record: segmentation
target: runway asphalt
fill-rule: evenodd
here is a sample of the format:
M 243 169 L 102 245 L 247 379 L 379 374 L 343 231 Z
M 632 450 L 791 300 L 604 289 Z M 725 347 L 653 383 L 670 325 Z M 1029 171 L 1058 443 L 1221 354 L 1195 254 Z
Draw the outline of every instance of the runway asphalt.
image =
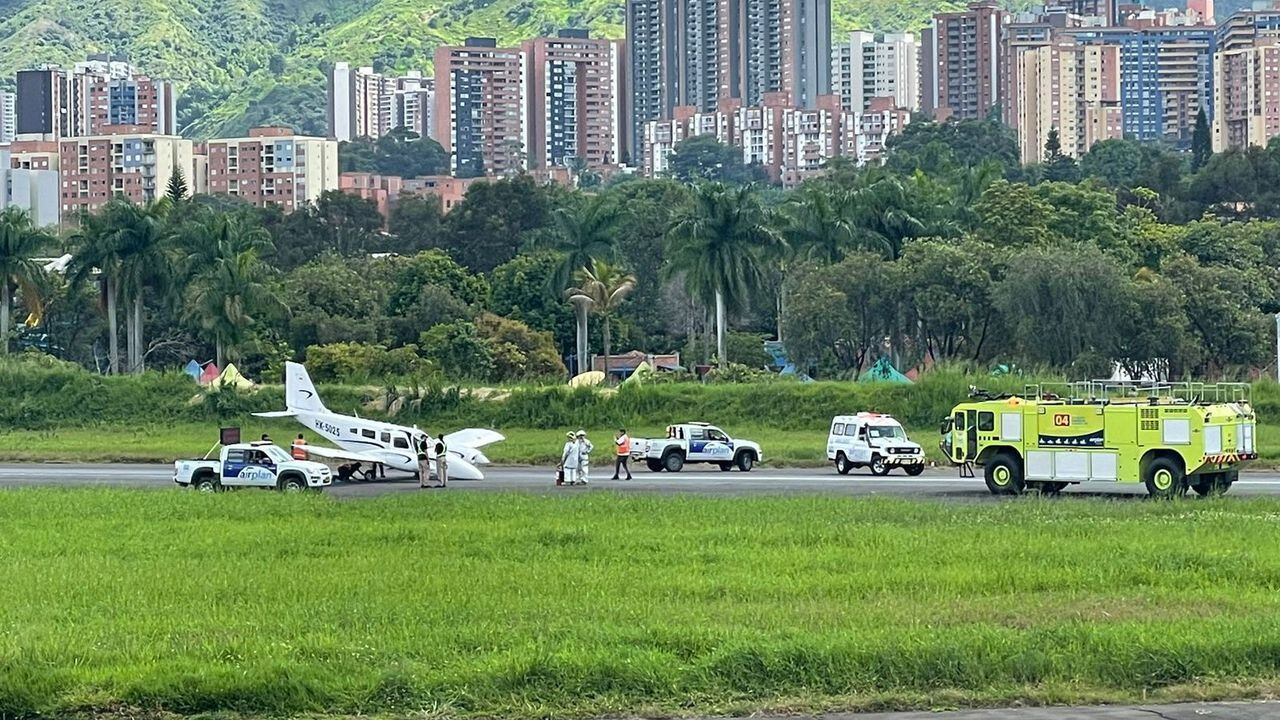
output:
M 632 481 L 611 481 L 611 469 L 594 470 L 592 483 L 584 487 L 555 487 L 553 469 L 544 467 L 487 466 L 485 481 L 451 481 L 449 491 L 595 492 L 602 490 L 645 493 L 686 493 L 716 495 L 795 494 L 825 494 L 837 496 L 900 496 L 954 500 L 992 500 L 981 478 L 959 478 L 954 468 L 929 469 L 919 477 L 908 477 L 897 471 L 883 478 L 864 473 L 841 476 L 832 468 L 800 469 L 771 469 L 763 466 L 749 473 L 706 470 L 693 465 L 676 474 L 636 471 Z M 0 464 L 0 488 L 28 486 L 174 488 L 171 466 L 126 464 Z M 326 491 L 338 497 L 364 498 L 399 492 L 420 492 L 416 482 L 410 476 L 392 476 L 386 481 L 363 483 L 337 483 Z M 1273 471 L 1246 472 L 1230 491 L 1230 496 L 1280 495 L 1280 473 Z M 1141 484 L 1096 484 L 1069 486 L 1063 496 L 1146 496 Z
M 856 714 L 831 714 L 808 718 L 792 716 L 778 717 L 758 716 L 755 720 L 1274 720 L 1280 717 L 1280 704 L 1263 702 L 1222 702 L 1218 703 L 1191 703 L 1163 705 L 1086 707 L 1066 708 L 1020 708 L 997 710 L 973 710 L 949 712 L 925 712 Z

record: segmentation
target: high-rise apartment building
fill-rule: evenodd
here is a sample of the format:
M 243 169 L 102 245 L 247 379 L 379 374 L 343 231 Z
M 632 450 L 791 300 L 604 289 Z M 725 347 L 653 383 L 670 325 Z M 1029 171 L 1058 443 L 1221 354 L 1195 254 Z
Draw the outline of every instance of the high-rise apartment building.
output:
M 935 14 L 931 25 L 922 32 L 921 51 L 921 108 L 941 119 L 978 119 L 986 116 L 1002 100 L 1002 84 L 1001 73 L 1004 66 L 1002 32 L 1009 15 L 997 4 L 989 0 L 970 3 L 965 11 Z
M 435 52 L 436 124 L 435 138 L 449 154 L 452 174 L 463 177 L 473 177 L 488 173 L 505 174 L 527 169 L 531 147 L 527 117 L 527 57 L 520 49 L 498 48 L 493 38 L 468 38 L 463 46 L 440 46 Z
M 208 144 L 208 187 L 210 193 L 237 197 L 257 206 L 274 205 L 291 212 L 305 204 L 316 202 L 324 192 L 339 189 L 337 141 L 323 138 L 296 135 L 292 129 L 280 127 L 264 127 L 250 130 L 249 137 L 211 140 Z
M 110 134 L 64 139 L 59 144 L 61 215 L 64 222 L 70 222 L 84 213 L 96 211 L 117 196 L 138 204 L 151 203 L 163 196 L 171 176 L 176 170 L 190 176 L 193 160 L 193 141 L 173 136 L 159 135 L 149 132 L 150 128 L 141 126 L 104 127 Z
M 101 135 L 109 128 L 127 125 L 143 127 L 158 135 L 176 135 L 176 94 L 172 83 L 138 74 L 128 62 L 108 56 L 92 56 L 88 61 L 76 64 L 70 71 L 51 66 L 17 72 L 15 135 L 25 139 L 55 141 L 65 138 Z
M 523 43 L 528 65 L 527 78 L 529 161 L 531 167 L 572 166 L 580 162 L 589 168 L 618 164 L 622 149 L 618 129 L 621 120 L 618 99 L 623 95 L 617 66 L 619 45 L 607 40 L 590 38 L 586 30 L 563 30 L 555 38 L 540 38 Z
M 16 133 L 16 95 L 13 93 L 0 91 L 0 143 L 9 143 L 14 141 Z
M 56 141 L 68 133 L 67 88 L 65 71 L 55 68 L 19 70 L 16 75 L 15 134 L 17 138 L 38 141 Z
M 400 77 L 390 77 L 374 71 L 372 67 L 352 68 L 347 62 L 335 63 L 328 80 L 327 113 L 330 138 L 340 141 L 348 141 L 363 137 L 377 139 L 397 128 L 404 128 L 422 137 L 430 137 L 433 131 L 434 87 L 431 78 L 424 78 L 420 71 L 411 71 Z
M 1018 118 L 1017 131 L 1022 162 L 1031 164 L 1042 160 L 1050 133 L 1058 131 L 1062 154 L 1073 157 L 1082 157 L 1098 140 L 1122 138 L 1122 114 L 1120 106 L 1120 47 L 1112 45 L 1082 46 L 1066 40 L 1051 45 L 1023 51 L 1014 70 L 1018 75 L 1019 95 L 1010 99 Z
M 763 105 L 767 94 L 784 93 L 790 106 L 816 107 L 819 97 L 831 93 L 831 0 L 627 0 L 626 17 L 628 43 L 626 80 L 631 100 L 633 154 L 642 153 L 643 126 L 650 120 L 671 118 L 676 106 L 693 106 L 703 113 L 733 106 L 748 107 Z
M 868 108 L 873 97 L 892 97 L 896 106 L 912 110 L 919 109 L 919 43 L 913 33 L 891 33 L 880 36 L 870 32 L 856 31 L 850 34 L 848 41 L 834 46 L 833 55 L 832 93 L 839 97 L 843 112 L 860 112 Z
M 1263 146 L 1280 133 L 1280 15 L 1280 8 L 1237 12 L 1217 27 L 1214 66 L 1213 150 L 1217 151 L 1254 145 Z
M 1120 48 L 1121 82 L 1121 104 L 1124 119 L 1123 136 L 1142 141 L 1165 141 L 1180 147 L 1189 147 L 1197 115 L 1203 109 L 1208 117 L 1212 114 L 1214 28 L 1186 23 L 1183 15 L 1143 10 L 1139 15 L 1128 18 L 1126 27 L 1100 28 L 1083 27 L 1071 30 L 1070 35 L 1077 43 L 1092 45 L 1114 45 Z

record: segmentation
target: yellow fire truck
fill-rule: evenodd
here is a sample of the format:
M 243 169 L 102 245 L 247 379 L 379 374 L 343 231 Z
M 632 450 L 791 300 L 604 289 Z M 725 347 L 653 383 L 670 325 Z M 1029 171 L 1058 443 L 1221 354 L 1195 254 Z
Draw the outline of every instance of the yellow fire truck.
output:
M 972 389 L 969 401 L 956 406 L 942 428 L 942 451 L 970 477 L 974 465 L 981 466 L 988 489 L 994 494 L 1017 494 L 1028 488 L 1054 494 L 1073 482 L 1100 486 L 1118 483 L 1143 483 L 1151 497 L 1181 496 L 1190 487 L 1201 495 L 1222 494 L 1236 481 L 1242 463 L 1256 458 L 1256 418 L 1246 384 L 1091 382 L 1027 386 L 1022 395 L 996 395 Z

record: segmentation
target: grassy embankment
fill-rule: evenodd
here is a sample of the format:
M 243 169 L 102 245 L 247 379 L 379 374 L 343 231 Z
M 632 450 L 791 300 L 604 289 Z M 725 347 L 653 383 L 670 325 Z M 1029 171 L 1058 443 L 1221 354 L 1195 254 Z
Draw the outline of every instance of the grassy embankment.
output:
M 1269 499 L 1165 503 L 1024 502 L 957 506 L 897 500 L 794 499 L 453 494 L 388 498 L 355 504 L 308 496 L 29 490 L 0 493 L 0 716 L 140 711 L 461 715 L 532 718 L 641 713 L 719 713 L 761 708 L 925 708 L 974 704 L 1058 703 L 1258 696 L 1280 689 L 1280 502 Z
M 732 435 L 761 442 L 767 463 L 774 465 L 823 465 L 826 435 L 831 416 L 865 409 L 889 413 L 902 421 L 935 461 L 941 460 L 937 447 L 937 423 L 975 382 L 993 390 L 1022 390 L 1023 379 L 978 377 L 939 371 L 908 387 L 835 382 L 713 386 L 658 385 L 603 392 L 552 387 L 507 389 L 485 392 L 450 389 L 396 389 L 401 409 L 390 417 L 395 422 L 446 433 L 463 427 L 493 427 L 509 438 L 488 450 L 494 463 L 548 463 L 557 455 L 566 430 L 585 428 L 606 447 L 617 427 L 626 426 L 636 437 L 659 436 L 670 421 L 703 420 L 720 425 Z M 283 442 L 301 429 L 292 421 L 267 421 L 251 416 L 254 411 L 280 409 L 284 405 L 282 388 L 272 385 L 248 394 L 225 392 L 207 396 L 184 376 L 151 374 L 138 378 L 102 378 L 74 368 L 36 366 L 28 362 L 0 362 L 0 460 L 133 461 L 168 461 L 205 452 L 216 441 L 218 425 L 239 425 L 247 439 L 268 432 Z M 320 392 L 333 411 L 386 418 L 387 388 L 322 385 Z M 1255 385 L 1255 403 L 1261 419 L 1260 448 L 1265 461 L 1280 461 L 1280 386 L 1269 382 Z

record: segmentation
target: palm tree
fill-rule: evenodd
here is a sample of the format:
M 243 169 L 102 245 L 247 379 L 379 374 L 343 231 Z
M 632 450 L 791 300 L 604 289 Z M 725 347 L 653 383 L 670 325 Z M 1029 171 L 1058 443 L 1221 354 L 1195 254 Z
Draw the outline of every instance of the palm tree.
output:
M 635 289 L 637 281 L 633 275 L 626 273 L 619 267 L 598 259 L 594 264 L 594 269 L 584 268 L 577 273 L 578 287 L 569 290 L 570 296 L 576 307 L 583 306 L 601 318 L 603 325 L 604 374 L 607 382 L 610 376 L 609 362 L 611 354 L 611 319 L 629 294 Z
M 43 280 L 43 270 L 33 257 L 48 242 L 52 240 L 50 235 L 35 227 L 29 214 L 15 206 L 0 212 L 0 353 L 8 354 L 13 296 L 15 289 L 20 291 L 23 299 L 32 312 L 38 311 L 42 301 L 40 287 Z
M 567 289 L 575 274 L 582 269 L 592 270 L 597 259 L 611 259 L 615 254 L 616 231 L 623 215 L 617 204 L 597 194 L 575 208 L 560 208 L 554 215 L 557 231 L 546 245 L 561 255 L 561 261 L 548 281 L 551 291 L 557 293 Z M 577 325 L 577 346 L 578 372 L 583 373 L 587 359 L 587 309 L 579 302 L 574 302 Z
M 119 374 L 118 314 L 117 309 L 122 271 L 121 232 L 120 214 L 127 203 L 113 201 L 109 203 L 98 213 L 84 215 L 81 219 L 81 225 L 72 238 L 74 249 L 73 258 L 68 268 L 68 278 L 72 286 L 77 286 L 89 280 L 95 270 L 99 273 L 99 284 L 102 302 L 108 322 L 109 374 Z
M 684 278 L 687 287 L 704 303 L 711 301 L 716 304 L 717 354 L 722 369 L 726 363 L 725 331 L 728 314 L 741 312 L 749 303 L 750 296 L 758 291 L 762 283 L 764 255 L 785 243 L 770 226 L 768 217 L 752 186 L 731 187 L 721 183 L 707 183 L 694 188 L 692 205 L 676 215 L 668 232 L 667 273 Z
M 906 240 L 926 234 L 924 222 L 914 215 L 908 188 L 899 178 L 885 176 L 851 192 L 850 205 L 855 238 L 874 248 L 883 250 L 888 259 L 895 260 L 899 258 Z
M 127 306 L 126 317 L 127 372 L 140 373 L 144 368 L 145 349 L 143 326 L 143 309 L 145 292 L 149 288 L 164 293 L 171 287 L 172 267 L 167 250 L 175 235 L 164 216 L 168 208 L 167 201 L 144 207 L 128 204 L 121 208 L 119 214 L 122 225 L 120 232 L 120 290 Z
M 781 214 L 782 232 L 788 243 L 798 256 L 803 259 L 827 263 L 839 262 L 853 243 L 854 232 L 849 213 L 851 196 L 848 192 L 836 189 L 829 190 L 819 186 L 807 186 L 797 192 L 783 208 Z
M 239 358 L 239 349 L 262 314 L 284 306 L 267 284 L 267 269 L 252 250 L 236 250 L 224 245 L 225 254 L 221 254 L 208 266 L 202 269 L 191 283 L 186 318 L 211 336 L 215 346 L 216 362 L 220 368 L 226 360 Z

